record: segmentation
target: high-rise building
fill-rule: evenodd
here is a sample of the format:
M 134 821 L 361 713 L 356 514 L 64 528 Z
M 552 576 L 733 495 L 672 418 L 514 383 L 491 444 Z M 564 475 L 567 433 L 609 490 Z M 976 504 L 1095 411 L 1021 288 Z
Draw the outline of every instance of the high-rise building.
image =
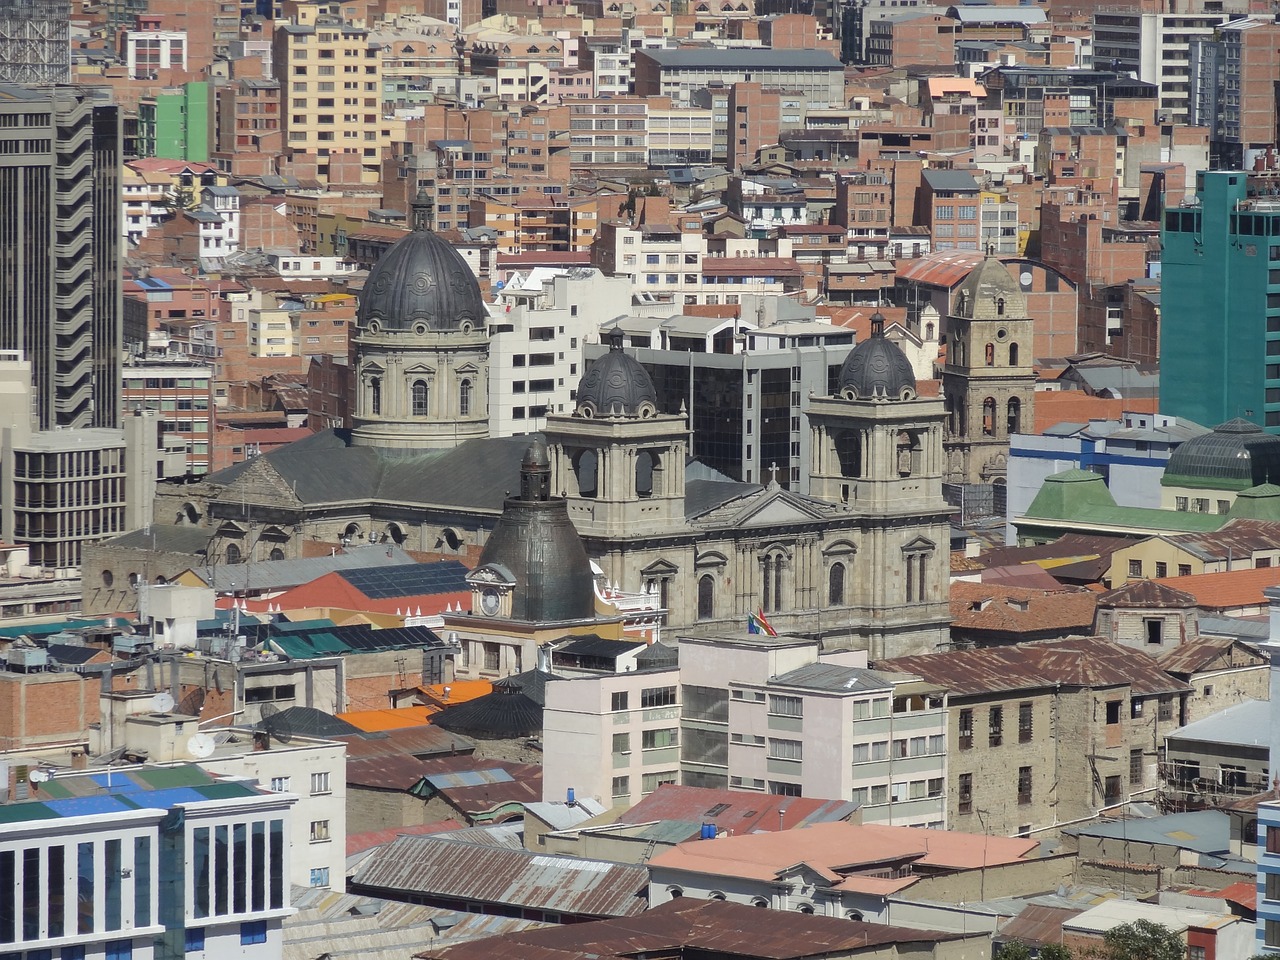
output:
M 1208 425 L 1218 424 L 1239 417 L 1261 424 L 1270 432 L 1280 433 L 1280 293 L 1269 292 L 1280 279 L 1280 196 L 1258 195 L 1249 176 L 1239 171 L 1197 173 L 1196 198 L 1184 206 L 1166 208 L 1162 238 L 1160 361 L 1162 383 L 1174 386 L 1161 390 L 1160 412 Z
M 70 79 L 70 4 L 65 0 L 0 0 L 0 82 L 8 83 L 39 84 L 67 83 Z
M 1189 48 L 1189 86 L 1188 117 L 1190 124 L 1209 127 L 1211 151 L 1216 166 L 1225 169 L 1252 169 L 1257 156 L 1268 152 L 1277 143 L 1275 77 L 1280 69 L 1280 25 L 1269 17 L 1248 17 L 1228 22 L 1214 31 L 1212 36 L 1193 40 Z
M 120 419 L 121 271 L 121 131 L 119 107 L 93 99 L 89 92 L 66 87 L 35 89 L 0 84 L 0 349 L 22 351 L 31 363 L 35 398 L 32 427 L 41 430 L 76 427 L 118 427 Z

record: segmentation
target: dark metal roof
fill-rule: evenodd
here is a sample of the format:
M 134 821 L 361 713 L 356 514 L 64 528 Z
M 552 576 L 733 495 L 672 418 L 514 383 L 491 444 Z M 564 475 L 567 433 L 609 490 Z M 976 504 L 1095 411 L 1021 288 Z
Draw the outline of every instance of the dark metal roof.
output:
M 432 717 L 432 725 L 443 730 L 460 733 L 480 740 L 509 740 L 540 736 L 543 723 L 543 706 L 517 687 L 498 687 L 494 691 L 482 697 L 446 709 Z
M 576 402 L 578 409 L 597 417 L 636 417 L 657 411 L 657 393 L 648 371 L 633 357 L 624 350 L 622 332 L 616 327 L 611 331 L 609 350 L 588 364 L 577 387 Z
M 201 554 L 205 552 L 213 533 L 209 528 L 182 524 L 153 524 L 148 527 L 132 531 L 106 541 L 104 546 L 142 549 L 185 554 Z
M 352 878 L 352 890 L 402 896 L 406 894 L 556 912 L 576 917 L 630 916 L 643 912 L 648 873 L 644 866 L 537 854 L 524 851 L 476 845 L 433 836 L 403 836 L 371 853 Z M 486 957 L 502 954 L 489 952 Z
M 883 316 L 877 312 L 872 318 L 872 334 L 870 338 L 856 345 L 843 362 L 839 373 L 838 388 L 839 394 L 853 399 L 887 398 L 892 400 L 913 399 L 916 392 L 916 381 L 911 363 L 898 345 L 883 335 Z
M 1184 691 L 1185 684 L 1161 669 L 1154 659 L 1145 654 L 1097 637 L 1082 637 L 1058 641 L 900 657 L 875 663 L 878 670 L 915 674 L 948 689 L 953 696 L 980 696 L 1007 691 L 1053 687 L 1100 688 L 1129 685 L 1134 694 L 1146 696 Z
M 555 653 L 579 656 L 614 658 L 648 645 L 642 641 L 629 641 L 609 639 L 592 634 L 575 638 L 556 648 Z
M 642 956 L 723 957 L 759 958 L 763 960 L 799 960 L 835 956 L 862 956 L 864 950 L 877 956 L 933 954 L 928 945 L 982 935 L 938 932 L 784 911 L 763 910 L 742 904 L 681 897 L 634 917 L 589 923 L 569 924 L 516 932 L 446 947 L 433 947 L 415 955 L 422 960 L 490 960 L 494 957 L 519 957 L 523 960 L 609 960 Z M 900 955 L 884 948 L 902 944 Z
M 1239 417 L 1213 428 L 1211 432 L 1186 440 L 1173 451 L 1167 463 L 1162 481 L 1163 485 L 1202 487 L 1221 489 L 1241 489 L 1271 482 L 1280 482 L 1280 437 L 1265 433 L 1255 424 Z
M 468 323 L 474 328 L 480 328 L 488 316 L 475 275 L 457 250 L 438 234 L 419 229 L 396 241 L 375 263 L 359 296 L 358 322 L 361 330 L 367 330 L 375 320 L 383 331 L 410 331 L 416 322 L 423 322 L 434 331 L 457 331 Z
M 1190 594 L 1151 580 L 1136 580 L 1103 594 L 1097 598 L 1097 606 L 1102 607 L 1152 609 L 1175 608 L 1191 608 L 1197 605 L 1196 598 Z
M 303 706 L 293 706 L 280 711 L 276 716 L 276 723 L 283 722 L 293 734 L 307 737 L 330 738 L 360 733 L 359 728 L 330 714 L 315 708 Z

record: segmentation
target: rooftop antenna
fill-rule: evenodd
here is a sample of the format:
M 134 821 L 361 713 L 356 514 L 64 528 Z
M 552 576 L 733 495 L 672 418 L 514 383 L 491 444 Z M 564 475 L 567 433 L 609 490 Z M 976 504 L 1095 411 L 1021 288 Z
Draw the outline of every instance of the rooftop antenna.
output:
M 289 722 L 274 704 L 265 704 L 261 709 L 261 719 L 254 729 L 255 738 L 262 738 L 265 746 L 269 746 L 272 739 L 282 744 L 289 744 L 293 738 L 293 731 Z

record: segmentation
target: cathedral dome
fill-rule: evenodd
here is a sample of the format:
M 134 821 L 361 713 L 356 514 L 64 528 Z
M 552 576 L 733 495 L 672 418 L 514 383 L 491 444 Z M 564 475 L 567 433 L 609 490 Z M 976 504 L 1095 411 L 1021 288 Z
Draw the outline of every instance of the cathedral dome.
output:
M 414 204 L 415 230 L 390 247 L 375 264 L 359 297 L 358 324 L 362 330 L 417 332 L 435 331 L 442 332 L 460 331 L 465 332 L 483 327 L 487 314 L 476 278 L 458 251 L 443 238 L 426 228 L 428 203 L 421 199 Z
M 640 363 L 623 350 L 623 335 L 616 327 L 609 335 L 610 351 L 592 362 L 586 369 L 579 383 L 576 394 L 577 412 L 584 417 L 653 417 L 657 411 L 657 394 L 650 375 Z
M 550 497 L 544 477 L 546 449 L 540 438 L 529 449 L 522 464 L 521 496 L 506 500 L 503 513 L 483 549 L 477 568 L 493 565 L 507 571 L 516 583 L 512 591 L 511 619 L 529 622 L 544 622 L 590 619 L 595 616 L 594 572 L 582 541 L 568 515 L 566 501 Z
M 884 316 L 878 312 L 871 319 L 871 337 L 854 347 L 841 366 L 838 383 L 838 395 L 850 399 L 914 399 L 916 395 L 916 382 L 912 365 L 900 348 L 883 335 Z

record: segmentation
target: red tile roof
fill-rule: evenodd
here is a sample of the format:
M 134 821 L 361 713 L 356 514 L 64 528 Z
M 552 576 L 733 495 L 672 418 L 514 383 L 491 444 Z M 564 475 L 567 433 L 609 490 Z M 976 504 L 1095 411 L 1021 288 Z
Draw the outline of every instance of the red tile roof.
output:
M 1091 631 L 1097 599 L 1097 595 L 1085 590 L 1060 587 L 1056 590 L 1045 590 L 985 581 L 978 583 L 958 581 L 951 584 L 950 603 L 953 627 L 971 631 L 988 631 L 1005 635 L 1058 633 L 1062 635 L 1070 633 L 1084 634 Z
M 703 275 L 722 276 L 738 276 L 751 277 L 769 275 L 800 276 L 803 270 L 793 259 L 776 257 L 725 257 L 721 258 L 704 258 L 702 262 L 702 271 Z
M 1213 610 L 1224 610 L 1241 607 L 1266 605 L 1267 601 L 1262 592 L 1265 588 L 1280 585 L 1280 567 L 1273 567 L 1166 578 L 1154 581 L 1191 595 L 1198 606 Z
M 1155 413 L 1159 401 L 1154 398 L 1124 398 L 1114 399 L 1094 396 L 1075 390 L 1040 392 L 1035 393 L 1034 414 L 1034 431 L 1039 434 L 1060 423 L 1074 423 L 1085 424 L 1092 420 L 1118 420 L 1124 412 Z

